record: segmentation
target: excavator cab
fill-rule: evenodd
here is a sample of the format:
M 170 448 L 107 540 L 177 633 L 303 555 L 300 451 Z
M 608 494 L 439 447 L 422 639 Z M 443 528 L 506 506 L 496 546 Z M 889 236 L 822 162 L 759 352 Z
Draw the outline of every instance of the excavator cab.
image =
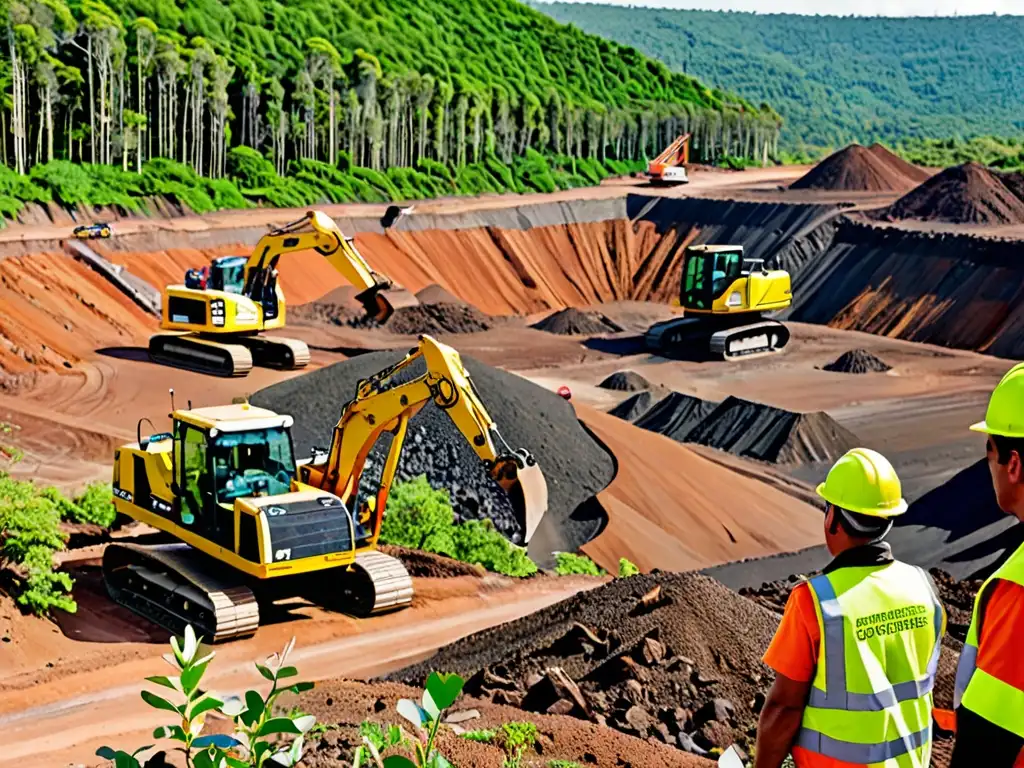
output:
M 226 256 L 215 259 L 211 264 L 207 288 L 242 295 L 245 285 L 245 266 L 248 258 L 241 256 Z
M 742 246 L 726 245 L 691 246 L 687 249 L 680 303 L 685 311 L 692 314 L 712 313 L 719 314 L 737 314 L 782 309 L 790 304 L 790 274 L 781 270 L 768 271 L 762 258 L 745 257 Z

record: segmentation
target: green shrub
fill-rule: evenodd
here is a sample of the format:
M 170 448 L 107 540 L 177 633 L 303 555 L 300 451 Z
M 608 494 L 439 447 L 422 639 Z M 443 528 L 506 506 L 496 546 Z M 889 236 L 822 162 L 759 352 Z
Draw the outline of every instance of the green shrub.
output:
M 561 552 L 556 554 L 556 573 L 559 575 L 587 575 L 598 576 L 605 575 L 604 571 L 598 567 L 596 563 L 587 556 L 573 553 Z
M 497 731 L 492 729 L 482 729 L 480 730 L 468 731 L 462 734 L 461 737 L 467 740 L 482 743 L 489 743 L 493 742 L 497 735 Z
M 535 724 L 530 722 L 510 722 L 502 725 L 500 731 L 501 743 L 506 755 L 504 768 L 519 768 L 524 753 L 533 747 L 536 742 L 537 734 L 537 728 Z
M 639 568 L 632 562 L 625 558 L 620 558 L 619 565 L 619 578 L 626 578 L 640 574 Z
M 13 595 L 20 606 L 37 615 L 45 615 L 55 608 L 74 613 L 77 607 L 70 595 L 74 583 L 68 574 L 56 571 L 53 562 L 53 555 L 64 548 L 67 536 L 60 529 L 61 507 L 53 498 L 52 489 L 40 489 L 33 482 L 17 480 L 0 471 L 0 569 L 8 571 L 14 582 Z
M 537 567 L 522 548 L 516 546 L 495 529 L 491 520 L 473 520 L 457 525 L 448 492 L 442 489 L 432 489 L 424 474 L 411 481 L 395 483 L 391 491 L 382 527 L 380 542 L 441 554 L 467 563 L 478 564 L 490 571 L 514 577 L 525 577 L 537 572 Z
M 102 483 L 92 483 L 82 493 L 74 499 L 70 515 L 64 517 L 75 522 L 93 524 L 108 528 L 113 525 L 117 514 L 112 501 L 112 490 L 110 484 Z

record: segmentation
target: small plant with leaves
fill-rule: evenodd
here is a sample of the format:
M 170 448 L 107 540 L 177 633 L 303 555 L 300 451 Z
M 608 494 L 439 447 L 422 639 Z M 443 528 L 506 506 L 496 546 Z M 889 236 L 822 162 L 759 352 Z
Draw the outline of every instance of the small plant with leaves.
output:
M 506 755 L 503 768 L 519 768 L 524 753 L 535 745 L 537 734 L 537 726 L 532 722 L 517 722 L 502 724 L 500 731 L 502 745 Z
M 141 692 L 142 699 L 153 708 L 174 713 L 181 719 L 179 723 L 159 727 L 153 733 L 154 738 L 171 740 L 181 744 L 174 749 L 184 754 L 187 768 L 261 768 L 268 765 L 294 767 L 302 757 L 303 737 L 315 726 L 315 717 L 310 715 L 274 716 L 274 703 L 283 692 L 301 693 L 314 687 L 306 681 L 283 685 L 282 681 L 298 674 L 296 668 L 284 664 L 294 645 L 293 637 L 281 654 L 272 655 L 265 664 L 255 664 L 260 674 L 271 683 L 271 690 L 265 697 L 255 690 L 247 691 L 244 698 L 234 697 L 224 698 L 200 687 L 201 680 L 215 652 L 202 654 L 201 640 L 189 624 L 181 641 L 176 637 L 171 638 L 172 653 L 162 656 L 179 674 L 172 676 L 152 676 L 145 680 L 175 692 L 182 703 L 177 704 L 146 689 Z M 140 755 L 153 746 L 142 747 L 130 753 L 104 746 L 96 754 L 114 762 L 116 768 L 140 768 Z M 235 725 L 235 734 L 202 734 L 206 717 L 212 711 L 231 717 Z M 296 736 L 290 744 L 280 745 L 277 740 L 284 734 Z
M 445 712 L 460 695 L 465 681 L 459 675 L 432 672 L 428 678 L 420 703 L 407 699 L 400 699 L 396 707 L 397 713 L 412 724 L 415 738 L 409 740 L 398 726 L 391 726 L 386 729 L 366 722 L 361 728 L 364 744 L 357 748 L 352 768 L 360 768 L 364 765 L 371 765 L 366 756 L 379 768 L 453 768 L 452 764 L 435 749 L 435 740 Z M 381 753 L 394 747 L 402 747 L 410 750 L 411 756 L 392 754 L 382 759 Z
M 626 558 L 622 557 L 619 562 L 619 578 L 628 578 L 639 574 L 640 572 L 639 568 L 632 562 Z

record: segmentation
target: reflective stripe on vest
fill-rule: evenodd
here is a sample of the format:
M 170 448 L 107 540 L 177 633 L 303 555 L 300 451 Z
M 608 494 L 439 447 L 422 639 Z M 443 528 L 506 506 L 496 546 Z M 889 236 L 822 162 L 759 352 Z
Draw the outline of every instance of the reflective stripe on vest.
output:
M 959 708 L 962 704 L 968 709 L 989 721 L 1019 736 L 1024 736 L 1024 692 L 976 667 L 981 626 L 981 608 L 985 594 L 997 578 L 1024 586 L 1024 545 L 1021 545 L 982 585 L 975 599 L 971 622 L 959 662 L 956 676 L 954 696 L 954 708 Z
M 848 594 L 868 577 L 891 580 L 894 603 L 878 607 L 894 611 L 893 621 L 879 620 L 876 629 L 896 623 L 895 632 L 928 632 L 915 638 L 918 644 L 931 642 L 927 664 L 911 653 L 905 660 L 914 678 L 893 685 L 888 680 L 881 660 L 876 660 L 872 646 L 863 657 L 863 649 L 859 641 L 848 659 L 847 631 L 851 629 L 830 575 L 826 574 L 810 580 L 809 585 L 817 601 L 822 627 L 822 651 L 819 665 L 824 663 L 824 675 L 819 671 L 811 692 L 796 746 L 842 761 L 863 765 L 882 764 L 895 759 L 895 765 L 926 765 L 930 754 L 931 730 L 931 694 L 939 660 L 944 613 L 923 570 L 898 562 L 887 566 L 843 569 L 833 573 Z M 850 691 L 847 678 L 847 663 L 862 668 L 860 686 L 867 679 L 872 691 Z M 854 713 L 841 728 L 834 718 L 841 713 Z M 919 758 L 907 754 L 923 748 L 926 752 Z M 843 740 L 842 735 L 865 738 L 857 741 Z M 923 623 L 922 608 L 933 614 Z M 825 726 L 832 720 L 834 731 Z M 853 602 L 866 599 L 860 594 Z M 882 593 L 889 585 L 882 583 Z

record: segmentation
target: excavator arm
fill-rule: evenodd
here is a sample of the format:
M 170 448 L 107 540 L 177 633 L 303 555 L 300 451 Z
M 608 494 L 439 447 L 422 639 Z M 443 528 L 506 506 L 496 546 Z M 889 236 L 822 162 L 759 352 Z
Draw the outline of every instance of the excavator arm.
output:
M 524 536 L 524 543 L 529 541 L 547 508 L 547 484 L 533 456 L 527 450 L 513 450 L 507 445 L 477 394 L 457 351 L 424 334 L 417 346 L 396 364 L 359 383 L 356 398 L 346 405 L 334 432 L 326 463 L 302 468 L 305 482 L 336 494 L 347 503 L 355 496 L 368 454 L 382 433 L 391 432 L 393 437 L 374 506 L 362 512 L 376 515 L 373 522 L 374 542 L 379 534 L 387 499 L 393 482 L 410 418 L 431 401 L 445 412 L 482 461 L 485 470 L 508 494 Z M 426 360 L 426 373 L 401 383 L 392 383 L 393 378 L 420 358 Z
M 310 211 L 302 218 L 270 231 L 260 239 L 245 266 L 245 287 L 243 293 L 256 301 L 262 301 L 267 294 L 276 291 L 275 273 L 277 262 L 283 254 L 312 249 L 324 256 L 339 273 L 358 290 L 357 297 L 369 316 L 383 324 L 395 310 L 385 292 L 393 288 L 390 280 L 372 270 L 354 246 L 352 238 L 347 237 L 330 217 L 320 211 Z

